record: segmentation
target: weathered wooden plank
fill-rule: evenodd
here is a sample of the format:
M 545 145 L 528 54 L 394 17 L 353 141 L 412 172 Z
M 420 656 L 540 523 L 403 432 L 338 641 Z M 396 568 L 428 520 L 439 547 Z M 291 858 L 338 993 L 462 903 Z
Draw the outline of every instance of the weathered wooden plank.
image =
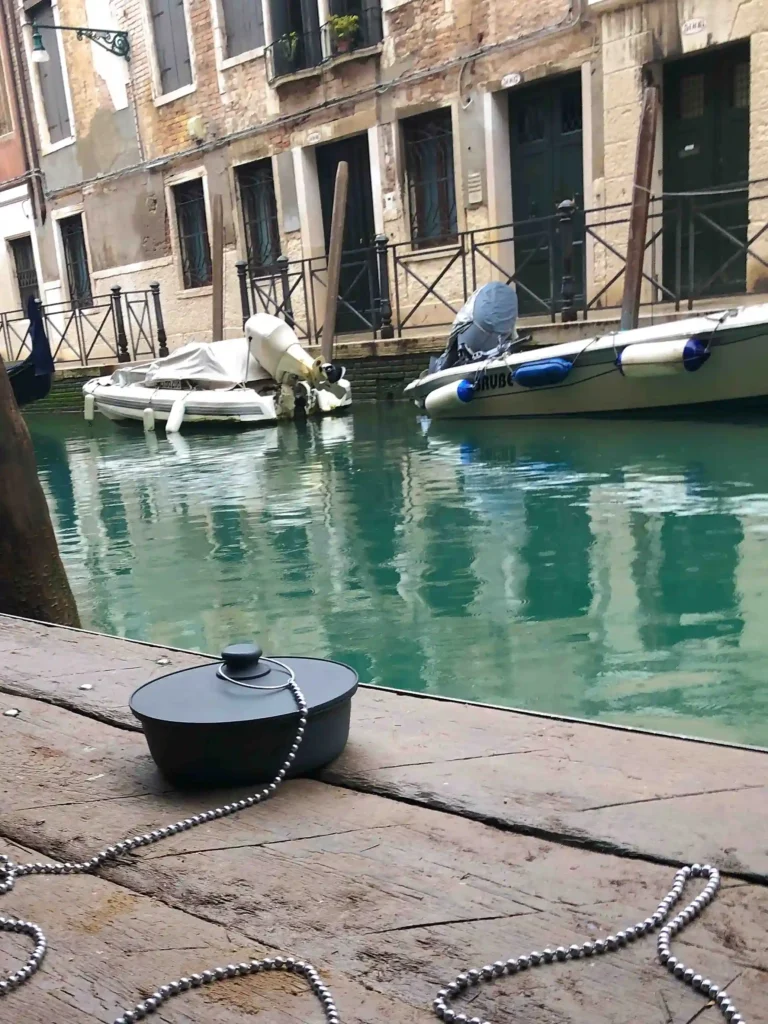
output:
M 745 877 L 768 878 L 768 849 L 752 823 L 751 807 L 765 801 L 768 758 L 764 753 L 654 736 L 364 688 L 355 697 L 350 743 L 342 758 L 320 776 L 332 784 L 404 798 L 456 813 L 572 841 L 677 862 L 706 858 Z M 132 690 L 151 677 L 206 660 L 199 656 L 0 616 L 0 691 L 40 697 L 123 726 L 138 727 L 126 705 Z M 716 815 L 703 813 L 706 806 L 719 809 Z M 94 690 L 78 689 L 87 680 Z
M 121 892 L 138 893 L 244 937 L 247 942 L 284 950 L 357 978 L 390 1004 L 383 1012 L 389 1019 L 404 1020 L 402 1005 L 421 1017 L 435 990 L 462 967 L 610 931 L 646 916 L 669 885 L 669 868 L 583 851 L 502 831 L 471 820 L 367 794 L 306 780 L 289 783 L 277 799 L 252 811 L 176 836 L 105 871 Z M 14 810 L 4 809 L 0 833 L 67 859 L 84 856 L 105 842 L 173 820 L 201 807 L 199 800 L 161 792 L 147 763 L 142 737 L 58 708 L 16 698 L 22 714 L 17 718 L 0 717 L 0 773 L 14 776 Z M 613 957 L 557 967 L 506 982 L 480 994 L 472 1010 L 501 1023 L 533 1016 L 538 1021 L 686 1023 L 704 1007 L 702 1001 L 653 964 L 653 942 L 646 941 Z M 724 894 L 678 943 L 682 954 L 715 978 L 727 981 L 744 972 L 768 971 L 764 938 L 768 922 L 768 889 L 731 881 Z M 50 918 L 56 885 L 69 894 L 75 879 L 23 879 L 2 906 L 45 923 Z M 71 1000 L 83 1000 L 82 985 L 92 994 L 84 1004 L 95 1017 L 111 1004 L 95 973 L 85 973 Z M 743 1010 L 758 1019 L 768 1013 L 768 987 L 751 986 Z M 89 799 L 87 784 L 98 765 L 106 780 L 95 799 Z M 96 899 L 79 897 L 74 900 L 84 921 Z M 43 886 L 40 905 L 32 909 L 20 903 Z M 39 780 L 47 773 L 51 792 L 46 800 Z M 364 1013 L 358 1007 L 342 1006 L 344 1016 Z M 714 1012 L 704 1011 L 700 1019 L 715 1024 Z
M 42 924 L 51 945 L 42 970 L 29 984 L 2 1001 L 0 1020 L 32 1024 L 83 1024 L 87 1021 L 109 1024 L 124 1010 L 151 994 L 161 983 L 215 966 L 277 953 L 235 929 L 221 927 L 100 878 L 77 877 L 24 879 L 3 902 L 3 907 Z M 234 980 L 179 996 L 154 1018 L 158 1023 L 195 1024 L 203 1019 L 218 1024 L 251 1024 L 255 1016 L 269 1024 L 299 1024 L 322 1020 L 321 1008 L 298 977 L 275 973 Z M 427 1014 L 389 996 L 381 996 L 350 977 L 340 966 L 326 965 L 323 975 L 344 1010 L 344 1021 L 361 1022 L 387 1018 L 414 1024 L 427 1019 Z M 26 947 L 17 936 L 0 932 L 0 964 L 20 962 Z M 39 859 L 40 853 L 12 845 L 9 852 L 17 860 Z

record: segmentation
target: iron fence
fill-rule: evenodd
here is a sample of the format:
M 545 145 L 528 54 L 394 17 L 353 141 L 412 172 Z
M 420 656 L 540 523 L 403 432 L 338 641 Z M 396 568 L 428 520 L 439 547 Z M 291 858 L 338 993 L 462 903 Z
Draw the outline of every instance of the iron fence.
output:
M 501 280 L 516 287 L 522 317 L 538 317 L 549 321 L 583 319 L 621 308 L 631 203 L 623 203 L 584 210 L 567 200 L 546 216 L 459 233 L 454 240 L 426 247 L 422 240 L 392 243 L 382 234 L 371 245 L 344 254 L 336 331 L 386 337 L 423 327 L 446 328 L 475 288 L 491 280 Z M 641 303 L 644 307 L 666 305 L 677 311 L 722 297 L 746 293 L 748 263 L 752 264 L 750 289 L 760 290 L 759 277 L 768 283 L 768 179 L 690 195 L 653 197 L 650 203 Z M 291 260 L 281 255 L 272 269 L 239 263 L 244 320 L 253 311 L 262 310 L 287 319 L 303 341 L 312 344 L 320 341 L 325 287 L 326 257 Z
M 237 265 L 243 324 L 252 313 L 263 312 L 280 317 L 292 326 L 300 340 L 309 345 L 321 344 L 327 277 L 327 258 L 323 256 L 291 260 L 281 255 L 273 269 L 241 261 Z M 344 252 L 342 256 L 339 291 L 337 303 L 337 333 L 362 333 L 374 337 L 392 337 L 391 310 L 389 299 L 387 239 L 380 235 L 374 245 Z
M 168 355 L 167 338 L 161 304 L 159 283 L 152 283 L 148 289 L 123 291 L 120 286 L 113 286 L 108 295 L 94 295 L 86 308 L 76 300 L 39 304 L 54 362 L 81 365 L 114 361 L 126 362 Z M 24 310 L 0 312 L 0 351 L 7 362 L 16 362 L 24 359 L 31 353 L 30 326 Z

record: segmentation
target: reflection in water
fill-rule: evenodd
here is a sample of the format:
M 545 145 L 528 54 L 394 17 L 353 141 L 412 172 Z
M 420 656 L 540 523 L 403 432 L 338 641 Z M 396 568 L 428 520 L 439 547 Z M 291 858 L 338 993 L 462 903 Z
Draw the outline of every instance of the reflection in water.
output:
M 768 699 L 763 681 L 768 637 L 763 625 L 768 607 L 768 466 L 759 456 L 763 423 L 500 422 L 428 425 L 406 408 L 359 408 L 352 417 L 237 433 L 196 431 L 170 438 L 101 422 L 88 426 L 76 418 L 30 418 L 44 488 L 86 627 L 211 652 L 236 639 L 256 637 L 272 652 L 336 657 L 354 665 L 364 680 L 400 688 L 768 745 Z

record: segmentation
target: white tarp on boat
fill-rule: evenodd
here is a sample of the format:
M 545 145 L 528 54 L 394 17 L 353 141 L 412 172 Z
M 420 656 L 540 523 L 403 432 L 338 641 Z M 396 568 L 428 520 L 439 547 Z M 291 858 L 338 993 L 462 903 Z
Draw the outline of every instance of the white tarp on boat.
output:
M 234 385 L 269 379 L 269 375 L 252 355 L 247 339 L 240 338 L 210 343 L 192 343 L 182 347 L 168 356 L 141 367 L 118 370 L 113 374 L 112 383 L 117 385 L 136 383 L 155 386 L 167 381 L 196 381 L 210 388 L 230 388 Z

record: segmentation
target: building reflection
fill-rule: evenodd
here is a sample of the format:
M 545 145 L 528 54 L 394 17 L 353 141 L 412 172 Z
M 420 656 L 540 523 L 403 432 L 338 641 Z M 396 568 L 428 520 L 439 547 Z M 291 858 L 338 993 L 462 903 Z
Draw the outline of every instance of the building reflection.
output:
M 752 428 L 723 424 L 705 433 L 700 424 L 544 423 L 432 425 L 426 430 L 378 409 L 347 419 L 260 431 L 187 437 L 183 457 L 160 434 L 151 450 L 141 433 L 109 427 L 86 435 L 82 427 L 34 429 L 38 461 L 65 559 L 87 624 L 108 631 L 212 651 L 230 640 L 258 636 L 268 650 L 335 657 L 353 665 L 365 680 L 399 688 L 627 721 L 642 713 L 677 724 L 711 714 L 726 718 L 725 691 L 746 700 L 766 646 L 762 627 L 768 591 L 768 469 L 754 456 Z

